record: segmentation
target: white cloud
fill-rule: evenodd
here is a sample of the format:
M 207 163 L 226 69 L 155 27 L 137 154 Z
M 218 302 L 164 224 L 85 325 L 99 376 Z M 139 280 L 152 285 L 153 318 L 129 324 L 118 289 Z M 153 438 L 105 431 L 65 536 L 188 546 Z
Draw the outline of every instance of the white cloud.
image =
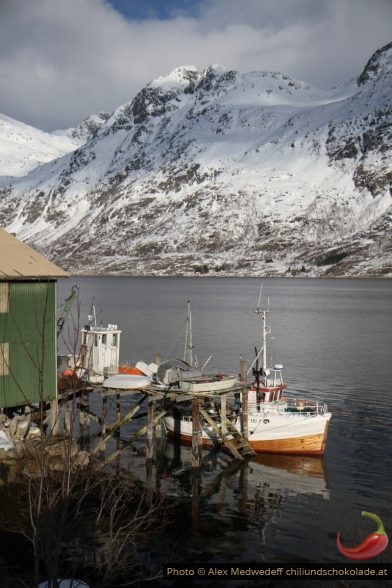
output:
M 238 0 L 205 0 L 201 2 L 198 17 L 179 17 L 168 20 L 127 21 L 106 0 L 33 0 L 2 0 L 0 11 L 0 78 L 3 84 L 0 99 L 0 112 L 44 129 L 64 128 L 75 125 L 89 114 L 105 110 L 111 111 L 134 96 L 138 90 L 150 80 L 183 64 L 194 64 L 200 68 L 216 63 L 242 71 L 260 69 L 276 70 L 324 87 L 345 81 L 359 74 L 372 52 L 391 40 L 392 4 L 389 0 Z

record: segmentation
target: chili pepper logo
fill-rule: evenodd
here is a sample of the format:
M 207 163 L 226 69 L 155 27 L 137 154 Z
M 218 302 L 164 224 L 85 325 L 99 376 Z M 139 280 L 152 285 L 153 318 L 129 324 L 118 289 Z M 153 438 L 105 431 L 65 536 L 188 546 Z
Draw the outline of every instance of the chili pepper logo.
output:
M 348 558 L 355 560 L 363 560 L 375 557 L 381 553 L 386 547 L 388 543 L 388 539 L 382 522 L 379 516 L 369 512 L 363 511 L 361 516 L 366 516 L 375 520 L 378 526 L 377 531 L 371 534 L 359 545 L 353 548 L 347 548 L 342 545 L 340 541 L 340 531 L 337 536 L 337 546 L 341 554 Z

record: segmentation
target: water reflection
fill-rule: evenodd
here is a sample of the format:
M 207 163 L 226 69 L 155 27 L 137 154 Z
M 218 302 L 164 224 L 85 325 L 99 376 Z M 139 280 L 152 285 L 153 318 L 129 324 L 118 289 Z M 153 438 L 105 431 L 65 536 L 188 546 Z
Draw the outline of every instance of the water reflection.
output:
M 173 521 L 172 535 L 168 531 L 167 540 L 176 544 L 176 555 L 185 561 L 200 557 L 203 552 L 208 561 L 267 561 L 276 549 L 274 535 L 277 528 L 284 529 L 305 510 L 313 517 L 322 503 L 328 503 L 329 495 L 326 466 L 322 459 L 307 457 L 268 455 L 259 455 L 246 462 L 235 461 L 227 454 L 218 450 L 203 453 L 203 461 L 200 470 L 192 467 L 192 455 L 191 448 L 167 441 L 157 461 L 155 473 L 155 483 L 159 490 L 177 499 L 177 506 Z M 298 529 L 296 521 L 294 528 Z
M 170 442 L 166 442 L 160 462 L 160 477 L 170 481 L 166 491 L 184 495 L 191 495 L 194 503 L 207 500 L 219 505 L 220 515 L 235 510 L 245 513 L 252 512 L 273 517 L 275 511 L 281 509 L 286 497 L 301 495 L 317 495 L 324 499 L 329 499 L 326 466 L 322 459 L 301 456 L 257 455 L 247 462 L 234 461 L 222 451 L 212 451 L 205 454 L 200 472 L 192 467 L 192 453 L 191 448 Z M 199 512 L 199 504 L 193 504 L 194 513 Z
M 266 485 L 271 488 L 284 494 L 300 494 L 304 493 L 319 494 L 325 498 L 329 496 L 326 467 L 323 459 L 301 456 L 278 455 L 272 454 L 259 454 L 244 462 L 234 461 L 222 451 L 214 450 L 204 454 L 202 468 L 202 472 L 209 474 L 215 473 L 214 483 L 209 482 L 210 490 L 204 489 L 204 495 L 208 496 L 217 491 L 224 480 L 235 478 L 238 484 L 243 483 L 252 488 Z M 163 459 L 166 466 L 177 479 L 181 479 L 181 474 L 192 468 L 192 452 L 190 447 L 167 441 L 164 446 Z

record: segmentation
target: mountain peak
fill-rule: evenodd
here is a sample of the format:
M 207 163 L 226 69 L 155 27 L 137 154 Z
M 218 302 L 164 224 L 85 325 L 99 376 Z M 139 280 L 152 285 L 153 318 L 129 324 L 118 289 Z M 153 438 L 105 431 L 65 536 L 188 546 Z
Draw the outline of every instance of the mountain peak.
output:
M 186 65 L 178 67 L 173 70 L 167 75 L 159 77 L 150 82 L 149 86 L 156 87 L 161 87 L 165 89 L 169 87 L 177 86 L 181 86 L 196 82 L 199 78 L 200 74 L 196 66 L 192 65 Z
M 10 130 L 0 124 L 0 155 L 14 153 L 17 161 L 28 159 L 37 163 L 24 177 L 0 179 L 0 224 L 28 241 L 72 273 L 87 272 L 141 275 L 189 275 L 202 268 L 227 275 L 370 276 L 392 277 L 392 145 L 391 44 L 373 54 L 360 79 L 361 89 L 351 84 L 335 91 L 320 90 L 278 72 L 258 71 L 244 73 L 214 65 L 199 70 L 194 66 L 182 66 L 146 85 L 133 99 L 116 109 L 109 119 L 106 113 L 87 118 L 77 129 L 94 138 L 80 145 L 83 138 L 73 142 L 67 155 L 47 154 L 54 137 L 18 129 L 13 131 L 14 142 L 10 145 Z M 44 153 L 37 158 L 38 146 L 45 144 Z M 8 161 L 5 169 L 16 168 L 15 162 Z M 56 140 L 62 141 L 70 132 L 63 132 Z
M 384 76 L 392 73 L 392 42 L 377 50 L 368 61 L 363 71 L 357 80 L 359 87 L 370 81 L 383 75 Z

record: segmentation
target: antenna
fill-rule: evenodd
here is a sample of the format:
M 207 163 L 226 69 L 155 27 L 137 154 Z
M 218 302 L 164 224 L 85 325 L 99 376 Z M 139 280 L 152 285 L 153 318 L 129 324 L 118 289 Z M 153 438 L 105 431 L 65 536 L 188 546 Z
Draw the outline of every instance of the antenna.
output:
M 258 312 L 260 308 L 261 298 L 263 285 L 261 282 L 259 296 L 257 305 L 257 309 L 256 312 Z
M 257 361 L 258 372 L 266 375 L 267 369 L 267 336 L 271 334 L 271 329 L 267 325 L 267 315 L 269 312 L 269 296 L 267 299 L 267 306 L 263 308 L 261 307 L 262 285 L 261 283 L 258 302 L 256 310 L 254 312 L 261 318 L 262 322 L 262 334 L 261 347 L 259 353 L 256 353 L 256 358 L 252 365 L 253 366 Z M 258 359 L 261 358 L 261 370 L 258 364 Z
M 193 344 L 192 323 L 191 304 L 189 299 L 187 302 L 187 312 L 186 331 L 185 336 L 184 357 L 184 361 L 193 367 L 198 368 L 198 362 L 194 348 Z
M 97 319 L 95 305 L 95 297 L 93 297 L 90 309 L 90 313 L 88 316 L 89 323 L 95 327 L 97 326 Z

